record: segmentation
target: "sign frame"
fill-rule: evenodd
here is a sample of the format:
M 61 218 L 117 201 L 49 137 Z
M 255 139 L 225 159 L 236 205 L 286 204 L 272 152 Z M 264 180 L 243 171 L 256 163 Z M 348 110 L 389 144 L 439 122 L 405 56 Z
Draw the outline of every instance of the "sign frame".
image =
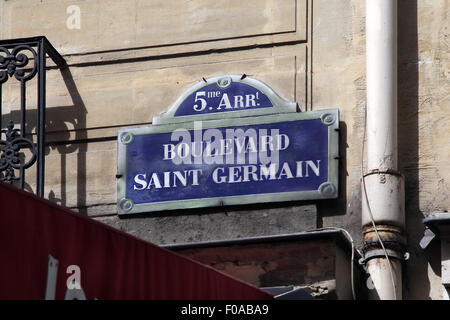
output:
M 312 119 L 320 119 L 328 128 L 328 179 L 316 190 L 306 191 L 284 192 L 231 196 L 226 196 L 211 198 L 204 198 L 188 200 L 179 200 L 158 202 L 142 204 L 134 204 L 132 200 L 126 198 L 126 174 L 127 170 L 126 155 L 127 144 L 131 142 L 134 136 L 155 133 L 167 133 L 179 128 L 184 128 L 188 130 L 194 130 L 193 123 L 158 125 L 150 127 L 144 127 L 122 130 L 119 135 L 118 150 L 119 154 L 117 191 L 118 203 L 118 214 L 125 214 L 171 210 L 246 204 L 306 200 L 334 199 L 338 197 L 339 153 L 339 134 L 337 129 L 339 129 L 338 110 L 334 109 L 300 113 L 254 117 L 238 119 L 211 120 L 202 122 L 202 127 L 206 129 L 230 126 L 272 123 Z

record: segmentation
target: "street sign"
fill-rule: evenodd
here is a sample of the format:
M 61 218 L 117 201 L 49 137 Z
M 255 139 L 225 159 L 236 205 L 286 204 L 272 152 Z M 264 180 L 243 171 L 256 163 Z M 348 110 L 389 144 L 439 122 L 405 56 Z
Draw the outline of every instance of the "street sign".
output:
M 223 76 L 210 79 L 189 89 L 165 115 L 155 118 L 152 126 L 120 130 L 118 137 L 118 213 L 122 214 L 201 207 L 298 200 L 328 199 L 338 197 L 338 113 L 337 109 L 308 112 L 296 112 L 295 104 L 284 101 L 267 86 L 258 80 L 233 76 Z

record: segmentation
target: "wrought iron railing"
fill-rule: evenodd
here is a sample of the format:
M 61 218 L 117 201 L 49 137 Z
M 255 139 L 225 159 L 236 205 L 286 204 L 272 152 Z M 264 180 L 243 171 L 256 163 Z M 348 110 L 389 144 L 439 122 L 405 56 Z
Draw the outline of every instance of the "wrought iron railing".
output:
M 0 180 L 5 181 L 11 184 L 18 180 L 18 186 L 23 189 L 25 185 L 25 170 L 36 163 L 36 195 L 44 197 L 45 159 L 45 154 L 46 92 L 46 60 L 47 54 L 59 68 L 63 68 L 67 65 L 64 59 L 44 36 L 6 40 L 0 40 L 0 159 Z M 2 104 L 2 86 L 9 80 L 15 78 L 20 84 L 20 108 L 19 124 L 19 128 L 15 128 L 16 125 L 13 120 L 3 121 Z M 35 77 L 37 75 L 37 97 L 36 128 L 35 133 L 37 142 L 33 142 L 33 132 L 27 132 L 27 107 L 26 94 L 27 82 Z M 30 159 L 24 159 L 22 149 L 29 149 L 31 154 Z

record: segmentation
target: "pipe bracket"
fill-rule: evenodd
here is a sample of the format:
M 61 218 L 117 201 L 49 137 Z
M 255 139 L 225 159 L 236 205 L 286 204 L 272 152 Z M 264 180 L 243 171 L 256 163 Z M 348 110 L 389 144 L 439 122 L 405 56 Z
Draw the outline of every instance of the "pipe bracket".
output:
M 386 248 L 386 255 L 383 249 L 373 249 L 369 251 L 365 252 L 365 253 L 364 257 L 360 258 L 358 262 L 359 262 L 360 265 L 366 265 L 369 260 L 376 258 L 385 258 L 387 253 L 388 257 L 402 261 L 406 261 L 408 260 L 410 255 L 409 252 L 400 252 L 392 249 Z

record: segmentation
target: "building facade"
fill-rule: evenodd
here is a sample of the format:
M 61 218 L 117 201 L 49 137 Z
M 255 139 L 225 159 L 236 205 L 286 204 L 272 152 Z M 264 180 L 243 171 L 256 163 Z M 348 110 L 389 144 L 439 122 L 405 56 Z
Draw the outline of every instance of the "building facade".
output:
M 46 99 L 45 198 L 155 244 L 162 245 L 216 267 L 262 287 L 289 286 L 308 287 L 317 297 L 335 291 L 331 298 L 351 299 L 350 279 L 347 275 L 342 287 L 338 280 L 350 270 L 351 242 L 358 249 L 363 249 L 361 177 L 369 162 L 362 148 L 365 140 L 366 76 L 366 0 L 325 0 L 173 1 L 0 0 L 0 40 L 45 36 L 66 61 L 68 67 L 60 69 L 48 58 L 46 77 Z M 205 79 L 222 75 L 244 75 L 264 82 L 285 100 L 297 103 L 297 113 L 337 108 L 339 112 L 339 197 L 329 200 L 309 200 L 143 213 L 122 217 L 117 214 L 117 184 L 118 130 L 152 125 L 153 117 L 163 114 L 189 88 Z M 397 78 L 398 170 L 405 178 L 405 225 L 403 235 L 407 259 L 402 259 L 402 299 L 448 299 L 442 279 L 440 243 L 437 238 L 425 246 L 420 246 L 426 227 L 422 220 L 438 213 L 445 215 L 450 205 L 449 79 L 448 22 L 449 2 L 445 0 L 398 0 Z M 20 82 L 13 79 L 2 84 L 2 130 L 10 120 L 19 124 L 20 98 Z M 305 260 L 289 262 L 282 273 L 271 272 L 280 269 L 262 261 L 249 260 L 245 250 L 261 242 L 274 247 L 248 250 L 262 255 L 277 252 L 279 259 L 296 244 Z M 366 297 L 372 288 L 357 257 L 353 257 L 359 298 Z M 36 112 L 37 80 L 29 81 L 26 93 L 30 115 Z M 25 189 L 36 192 L 35 166 L 27 169 Z M 297 267 L 304 271 L 294 279 L 283 275 L 294 274 Z M 338 228 L 339 240 L 326 228 Z M 307 256 L 310 251 L 323 252 L 320 257 Z M 208 250 L 212 247 L 222 254 L 212 255 Z M 323 261 L 335 256 L 330 266 Z M 216 260 L 228 254 L 227 262 Z M 351 239 L 339 229 L 347 230 Z M 276 246 L 283 239 L 284 246 Z

